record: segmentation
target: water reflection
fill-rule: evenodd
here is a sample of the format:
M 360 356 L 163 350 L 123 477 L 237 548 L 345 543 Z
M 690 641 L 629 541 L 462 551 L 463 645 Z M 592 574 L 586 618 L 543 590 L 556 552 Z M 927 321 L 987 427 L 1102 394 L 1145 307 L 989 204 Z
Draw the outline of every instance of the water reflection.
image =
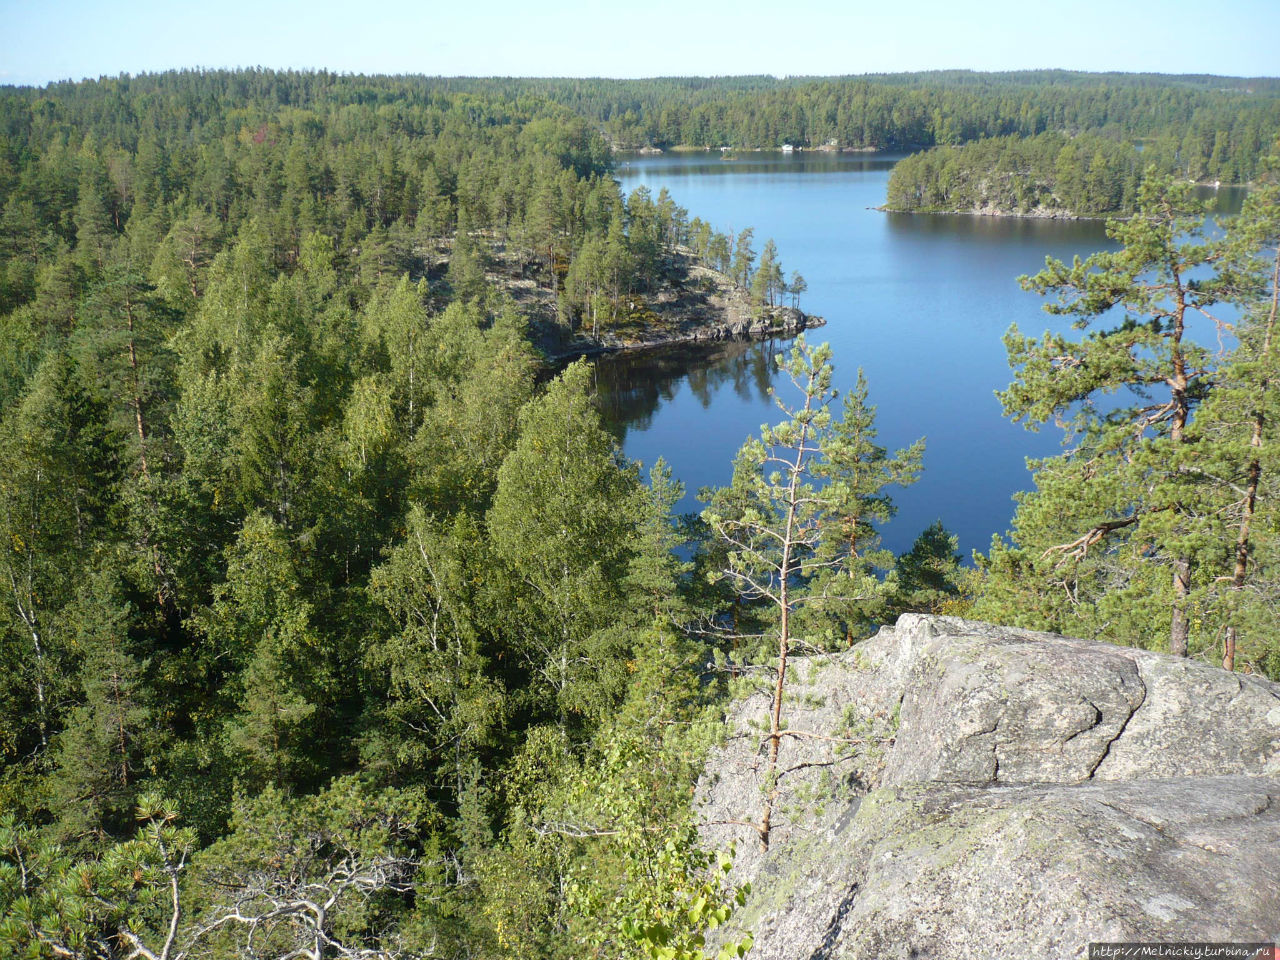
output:
M 1216 188 L 1208 186 L 1199 186 L 1196 192 L 1199 199 L 1208 202 L 1210 213 L 1216 215 L 1233 215 L 1240 212 L 1247 194 L 1247 188 L 1240 186 L 1223 186 Z
M 721 390 L 727 388 L 740 400 L 750 403 L 767 401 L 774 373 L 773 359 L 782 347 L 779 340 L 758 341 L 742 341 L 678 346 L 649 350 L 636 354 L 604 356 L 594 361 L 598 406 L 607 428 L 625 445 L 629 431 L 644 433 L 653 428 L 653 417 L 663 405 L 672 401 L 685 388 L 702 410 L 709 410 Z
M 642 169 L 645 173 L 660 170 L 662 176 L 721 175 L 753 175 L 889 171 L 905 155 L 899 154 L 846 153 L 815 151 L 786 154 L 774 152 L 754 152 L 724 153 L 712 151 L 689 153 L 684 152 L 653 156 L 620 153 L 616 155 L 616 175 L 625 181 Z M 691 215 L 698 215 L 698 211 L 691 211 Z
M 1089 219 L 1062 219 L 1023 217 L 999 217 L 964 214 L 927 214 L 883 213 L 890 234 L 898 238 L 939 237 L 949 242 L 974 240 L 1007 243 L 1041 244 L 1047 247 L 1056 247 L 1062 244 L 1091 243 L 1100 246 L 1106 243 L 1104 221 Z

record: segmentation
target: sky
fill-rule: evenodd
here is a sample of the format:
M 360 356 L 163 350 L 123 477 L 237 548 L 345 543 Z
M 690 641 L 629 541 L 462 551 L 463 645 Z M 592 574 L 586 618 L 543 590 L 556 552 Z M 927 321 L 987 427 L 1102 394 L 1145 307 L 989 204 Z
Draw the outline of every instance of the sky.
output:
M 191 67 L 323 68 L 344 73 L 416 73 L 432 75 L 511 76 L 834 75 L 938 69 L 998 70 L 1052 68 L 1083 70 L 1280 76 L 1280 0 L 1057 0 L 898 0 L 648 0 L 640 3 L 551 0 L 432 0 L 377 2 L 233 0 L 199 3 L 149 0 L 0 0 L 0 84 L 42 85 L 51 81 Z

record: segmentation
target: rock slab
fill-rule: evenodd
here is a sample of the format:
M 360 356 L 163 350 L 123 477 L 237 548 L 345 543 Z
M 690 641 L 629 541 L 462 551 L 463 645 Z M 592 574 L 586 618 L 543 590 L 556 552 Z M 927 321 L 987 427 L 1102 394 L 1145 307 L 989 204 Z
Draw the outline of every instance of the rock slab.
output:
M 1280 685 L 1161 654 L 949 618 L 911 615 L 840 657 L 794 661 L 784 726 L 818 736 L 788 737 L 782 747 L 781 797 L 768 852 L 742 823 L 760 812 L 767 691 L 741 699 L 729 718 L 731 736 L 710 762 L 699 785 L 707 841 L 737 844 L 737 879 L 752 881 L 752 896 L 736 920 L 757 937 L 752 960 L 872 960 L 876 958 L 1082 958 L 1096 941 L 1280 941 Z

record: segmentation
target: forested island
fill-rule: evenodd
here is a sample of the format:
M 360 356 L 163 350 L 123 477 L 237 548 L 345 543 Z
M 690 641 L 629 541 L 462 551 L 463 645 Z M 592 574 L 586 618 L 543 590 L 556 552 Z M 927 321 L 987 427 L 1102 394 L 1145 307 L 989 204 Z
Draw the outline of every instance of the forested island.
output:
M 1098 123 L 1062 124 L 1027 134 L 1021 132 L 938 143 L 901 161 L 894 169 L 885 206 L 887 210 L 1022 216 L 1100 216 L 1134 211 L 1143 177 L 1157 175 L 1216 185 L 1249 183 L 1262 171 L 1261 163 L 1280 132 L 1280 101 L 1273 91 L 1255 93 L 1246 108 L 1221 91 L 1196 113 L 1213 131 L 1200 130 L 1185 116 L 1151 124 L 1108 120 Z M 1240 109 L 1234 120 L 1227 114 Z
M 1274 145 L 1277 82 L 1068 75 L 931 75 L 831 80 L 546 81 L 363 77 L 256 70 L 188 72 L 0 91 L 0 956 L 174 959 L 181 957 L 692 957 L 745 899 L 726 871 L 734 851 L 702 849 L 690 792 L 734 695 L 763 689 L 774 706 L 759 742 L 771 786 L 732 821 L 768 848 L 791 731 L 783 708 L 788 656 L 846 651 L 905 611 L 953 613 L 1168 650 L 1279 677 L 1275 348 L 1280 203 L 1263 154 Z M 1135 215 L 1110 227 L 1121 249 L 1023 279 L 1089 334 L 1006 338 L 1015 380 L 1000 397 L 1014 421 L 1068 426 L 1071 449 L 1041 463 L 1006 538 L 968 570 L 940 523 L 899 557 L 879 548 L 878 528 L 893 517 L 892 491 L 920 475 L 923 442 L 893 452 L 879 445 L 865 379 L 800 339 L 777 360 L 793 385 L 778 395 L 778 421 L 742 446 L 727 487 L 704 491 L 702 515 L 674 516 L 683 489 L 661 461 L 643 474 L 602 427 L 585 362 L 548 374 L 547 357 L 663 336 L 696 299 L 733 300 L 743 325 L 792 332 L 805 281 L 750 230 L 722 234 L 664 194 L 622 193 L 611 174 L 616 144 L 793 141 L 884 148 L 1017 133 L 1032 140 L 979 140 L 991 166 L 1081 148 L 1122 163 L 1117 141 L 1060 127 L 1084 121 L 1133 137 L 1189 126 L 1176 151 L 1226 138 L 1222 163 L 1255 184 L 1243 214 L 1212 236 L 1187 184 L 1157 169 L 1113 186 Z M 1195 310 L 1219 324 L 1227 347 L 1192 342 Z M 750 935 L 723 944 L 723 958 L 747 954 Z
M 1094 216 L 1133 210 L 1140 183 L 1148 172 L 1169 173 L 1180 165 L 1177 145 L 1167 142 L 1140 152 L 1135 146 L 1088 133 L 1073 137 L 1060 133 L 1045 133 L 1029 138 L 1010 137 L 981 140 L 958 147 L 937 147 L 906 157 L 896 165 L 891 176 L 885 208 L 890 211 L 1057 217 Z

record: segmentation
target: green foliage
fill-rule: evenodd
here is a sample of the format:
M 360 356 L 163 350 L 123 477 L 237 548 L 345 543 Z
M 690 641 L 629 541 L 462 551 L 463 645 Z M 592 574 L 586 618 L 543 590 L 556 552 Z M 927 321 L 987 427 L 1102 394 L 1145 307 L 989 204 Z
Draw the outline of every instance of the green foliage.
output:
M 737 455 L 732 485 L 712 493 L 704 517 L 725 549 L 716 575 L 748 603 L 772 607 L 775 620 L 781 617 L 785 591 L 787 615 L 797 614 L 800 635 L 817 648 L 862 633 L 883 609 L 887 590 L 876 571 L 890 568 L 893 559 L 879 550 L 876 524 L 889 520 L 895 511 L 885 488 L 913 482 L 919 471 L 923 440 L 891 455 L 875 443 L 874 407 L 867 403 L 868 387 L 860 372 L 853 390 L 843 397 L 841 416 L 833 420 L 830 351 L 826 345 L 810 349 L 800 337 L 790 356 L 777 359 L 803 401 L 796 407 L 779 398 L 778 405 L 789 420 L 762 428 L 760 439 L 750 439 Z
M 497 471 L 517 441 L 519 412 L 534 395 L 536 355 L 522 334 L 523 326 L 507 307 L 490 328 L 476 335 L 468 354 L 438 373 L 435 402 L 426 410 L 421 427 L 411 446 L 411 455 L 418 469 L 410 481 L 414 499 L 442 517 L 463 508 L 478 518 L 490 506 L 497 483 Z M 433 351 L 438 357 L 470 337 L 470 328 L 459 329 L 440 324 Z
M 880 585 L 877 572 L 892 569 L 892 557 L 880 548 L 878 528 L 892 519 L 896 510 L 886 488 L 907 486 L 918 480 L 924 452 L 923 438 L 892 454 L 876 443 L 875 406 L 868 403 L 869 387 L 860 369 L 853 388 L 841 397 L 841 416 L 832 423 L 829 431 L 819 442 L 821 461 L 814 466 L 814 475 L 823 482 L 823 496 L 827 498 L 829 514 L 816 556 L 822 565 L 811 589 L 827 596 L 817 613 L 827 621 L 827 630 L 842 629 L 846 643 L 868 632 L 873 622 L 883 619 L 891 585 Z
M 520 413 L 519 439 L 498 473 L 498 486 L 486 521 L 491 543 L 507 572 L 513 590 L 510 627 L 520 656 L 554 703 L 563 725 L 570 714 L 598 718 L 608 714 L 621 690 L 626 639 L 607 629 L 624 606 L 623 586 L 633 550 L 641 490 L 634 470 L 623 462 L 612 438 L 603 430 L 589 397 L 590 368 L 582 361 L 567 370 Z
M 627 868 L 625 892 L 607 903 L 596 902 L 578 886 L 571 886 L 568 895 L 571 908 L 579 910 L 605 928 L 588 935 L 587 941 L 596 951 L 605 950 L 618 957 L 634 956 L 651 960 L 704 960 L 708 933 L 724 925 L 750 893 L 749 883 L 733 888 L 726 878 L 732 867 L 732 850 L 713 858 L 698 848 L 696 832 L 691 827 L 658 843 L 634 828 L 625 829 L 619 841 Z M 748 933 L 720 946 L 716 954 L 717 960 L 747 956 L 754 938 Z
M 0 584 L 0 802 L 17 814 L 0 831 L 1 950 L 29 955 L 279 956 L 301 949 L 328 955 L 699 957 L 741 899 L 720 856 L 699 849 L 687 788 L 719 730 L 727 684 L 713 662 L 843 646 L 900 609 L 958 609 L 968 589 L 948 534 L 933 527 L 897 562 L 878 546 L 878 529 L 894 514 L 885 490 L 919 473 L 919 446 L 892 454 L 879 445 L 863 379 L 835 407 L 828 354 L 803 347 L 787 362 L 806 399 L 739 454 L 732 486 L 715 494 L 705 522 L 670 516 L 683 491 L 662 462 L 644 485 L 599 421 L 585 364 L 541 387 L 532 340 L 631 334 L 694 254 L 733 279 L 763 315 L 806 289 L 802 276 L 785 277 L 774 243 L 715 231 L 662 192 L 619 193 L 609 144 L 667 142 L 908 147 L 1030 136 L 921 158 L 957 198 L 974 185 L 963 158 L 988 157 L 1018 204 L 1047 196 L 998 167 L 1026 158 L 1060 204 L 1133 202 L 1127 139 L 1144 138 L 1143 160 L 1185 178 L 1257 176 L 1257 154 L 1278 125 L 1273 84 L 1242 94 L 1231 81 L 1038 75 L 623 81 L 541 81 L 339 77 L 323 73 L 194 71 L 0 92 Z M 1275 579 L 1269 443 L 1271 359 L 1264 260 L 1270 220 L 1259 206 L 1221 257 L 1221 282 L 1187 291 L 1248 301 L 1238 353 L 1208 376 L 1205 353 L 1178 346 L 1188 367 L 1182 447 L 1156 446 L 1072 505 L 1080 461 L 1045 468 L 1018 521 L 1027 538 L 990 558 L 986 602 L 1016 604 L 1018 617 L 1079 618 L 1064 591 L 997 573 L 1035 567 L 1042 530 L 1111 515 L 1147 480 L 1149 509 L 1080 593 L 1097 617 L 1148 623 L 1162 604 L 1181 603 L 1199 640 L 1230 619 L 1243 663 L 1274 670 L 1266 618 Z M 1059 416 L 1139 363 L 1139 378 L 1169 378 L 1170 326 L 1130 297 L 1131 322 L 1067 355 L 1067 342 L 1011 344 L 1031 384 L 1045 349 L 1083 362 L 1008 400 L 1029 421 Z M 1156 219 L 1121 228 L 1133 258 L 1058 269 L 1043 285 L 1084 291 L 1060 306 L 1085 316 L 1139 281 L 1172 235 Z M 1104 413 L 1080 422 L 1081 441 L 1114 459 L 1124 431 Z M 1192 589 L 1178 599 L 1162 561 L 1187 559 Z M 189 830 L 150 793 L 179 798 Z M 1231 575 L 1248 516 L 1245 578 Z M 1257 464 L 1256 497 L 1232 499 Z M 721 955 L 742 955 L 749 942 L 735 932 Z M 530 296 L 559 316 L 525 315 Z
M 1266 505 L 1264 487 L 1241 499 L 1251 469 L 1262 470 L 1267 430 L 1253 430 L 1269 378 L 1251 359 L 1265 354 L 1268 309 L 1266 267 L 1274 253 L 1274 213 L 1259 218 L 1256 206 L 1223 240 L 1204 237 L 1203 210 L 1191 201 L 1188 186 L 1153 176 L 1141 186 L 1137 215 L 1107 226 L 1120 248 L 1068 265 L 1050 260 L 1041 274 L 1022 280 L 1027 289 L 1059 296 L 1046 310 L 1074 317 L 1077 329 L 1095 328 L 1079 341 L 1051 333 L 1036 341 L 1011 330 L 1005 341 L 1019 378 L 1000 397 L 1009 415 L 1033 428 L 1051 420 L 1064 427 L 1073 446 L 1065 455 L 1036 462 L 1036 490 L 1020 497 L 1010 545 L 997 541 L 983 564 L 986 577 L 975 616 L 1146 646 L 1158 646 L 1163 632 L 1173 653 L 1209 653 L 1220 647 L 1242 586 L 1231 574 L 1233 547 Z M 1239 347 L 1228 359 L 1195 342 L 1196 313 L 1216 323 L 1217 303 L 1226 297 L 1247 308 Z M 1264 549 L 1253 572 L 1264 593 L 1269 575 Z
M 432 838 L 437 816 L 416 790 L 373 790 L 355 778 L 338 778 L 315 796 L 294 799 L 270 787 L 253 797 L 238 796 L 228 835 L 193 857 L 189 894 L 198 907 L 186 939 L 208 955 L 274 958 L 305 948 L 341 956 L 364 950 L 364 955 L 386 956 L 394 951 L 399 940 L 396 925 L 416 896 L 428 901 L 443 894 L 456 878 L 431 869 L 441 853 Z
M 152 741 L 152 707 L 145 679 L 145 664 L 132 654 L 136 642 L 129 634 L 131 607 L 120 599 L 118 578 L 104 571 L 95 571 L 59 615 L 60 629 L 72 638 L 80 658 L 78 706 L 69 713 L 59 737 L 56 771 L 49 778 L 52 803 L 62 812 L 57 831 L 62 837 L 80 842 L 92 836 L 122 835 L 129 824 L 139 785 L 146 777 L 145 759 Z
M 895 568 L 897 579 L 893 608 L 902 612 L 920 612 L 962 616 L 967 614 L 969 575 L 961 566 L 962 556 L 957 552 L 958 538 L 945 529 L 941 521 L 935 521 L 918 536 L 909 551 L 897 556 Z
M 593 955 L 702 958 L 707 934 L 724 924 L 749 891 L 731 883 L 732 850 L 713 855 L 702 848 L 688 810 L 687 784 L 694 778 L 721 720 L 709 692 L 693 671 L 706 652 L 663 627 L 654 629 L 640 642 L 628 696 L 614 721 L 599 732 L 591 758 L 556 801 L 548 805 L 562 834 L 581 834 L 589 853 L 571 874 L 568 898 L 572 932 Z M 750 945 L 750 937 L 740 935 L 724 946 L 721 957 L 742 956 Z
M 149 944 L 153 954 L 167 956 L 178 926 L 178 881 L 194 842 L 194 834 L 175 825 L 177 815 L 155 796 L 144 797 L 137 808 L 138 831 L 132 839 L 114 845 L 98 856 L 76 859 L 57 846 L 42 841 L 35 832 L 7 817 L 0 821 L 0 927 L 0 947 L 9 955 L 35 958 L 76 956 L 115 957 Z
M 805 398 L 745 447 L 703 521 L 670 516 L 683 491 L 661 461 L 644 484 L 601 425 L 583 363 L 541 387 L 532 340 L 631 334 L 693 254 L 732 278 L 763 314 L 807 288 L 796 272 L 786 282 L 775 244 L 718 232 L 663 193 L 619 193 L 609 144 L 952 146 L 903 163 L 894 181 L 920 202 L 1141 210 L 1112 230 L 1122 249 L 1030 280 L 1084 324 L 1115 303 L 1128 317 L 1081 341 L 1009 339 L 1020 378 L 1004 398 L 1025 422 L 1072 421 L 1078 452 L 1045 463 L 1018 513 L 1014 542 L 992 551 L 979 608 L 1016 622 L 1139 639 L 1177 608 L 1202 652 L 1229 633 L 1242 666 L 1276 671 L 1273 439 L 1275 195 L 1261 191 L 1210 262 L 1186 242 L 1177 189 L 1135 169 L 1131 139 L 1160 174 L 1238 181 L 1261 176 L 1257 159 L 1279 125 L 1275 84 L 1202 79 L 1028 74 L 795 79 L 591 81 L 336 77 L 325 73 L 192 71 L 0 92 L 0 685 L 0 875 L 0 952 L 18 955 L 276 957 L 304 949 L 318 955 L 699 957 L 713 940 L 740 957 L 750 938 L 723 930 L 742 898 L 723 857 L 700 848 L 688 788 L 721 727 L 728 684 L 714 662 L 779 659 L 779 721 L 789 652 L 839 648 L 904 608 L 963 612 L 970 586 L 946 530 L 934 525 L 896 561 L 880 548 L 877 530 L 894 515 L 886 490 L 919 473 L 919 445 L 892 454 L 879 445 L 863 379 L 835 405 L 828 352 L 802 347 L 786 361 Z M 1243 307 L 1236 352 L 1220 362 L 1176 330 L 1163 264 L 1218 271 L 1181 286 L 1187 305 L 1226 296 Z M 1160 406 L 1085 403 L 1112 389 L 1157 392 L 1174 380 L 1171 413 L 1136 428 Z M 1118 523 L 1068 572 L 1043 554 L 1102 523 Z M 155 791 L 181 800 L 184 829 Z M 1171 572 L 1184 559 L 1190 580 L 1181 595 Z M 529 296 L 559 317 L 525 316 Z
M 306 780 L 316 774 L 314 750 L 323 727 L 322 705 L 329 699 L 332 679 L 325 653 L 332 650 L 316 630 L 312 605 L 302 595 L 299 576 L 281 526 L 257 513 L 247 519 L 228 559 L 227 582 L 215 591 L 215 601 L 200 625 L 206 641 L 222 653 L 237 680 L 222 690 L 236 704 L 226 721 L 227 749 L 242 761 L 246 775 L 254 784 L 273 783 L 280 786 Z
M 5 548 L 0 553 L 0 568 L 5 586 L 4 657 L 17 688 L 26 692 L 4 700 L 6 736 L 0 741 L 6 751 L 43 754 L 59 722 L 57 704 L 66 704 L 68 682 L 75 678 L 76 638 L 59 627 L 59 612 L 75 595 L 77 571 L 101 559 L 115 541 L 113 505 L 120 477 L 121 437 L 112 427 L 106 406 L 82 381 L 77 363 L 59 352 L 43 360 L 21 404 L 9 411 L 0 430 L 0 529 Z
M 895 165 L 887 191 L 886 208 L 899 211 L 992 212 L 1023 215 L 1098 215 L 1133 210 L 1140 182 L 1153 171 L 1164 174 L 1184 173 L 1174 156 L 1155 151 L 1139 151 L 1133 144 L 1090 133 L 1073 136 L 1048 131 L 1032 137 L 1011 136 L 980 140 L 960 146 L 940 146 L 909 156 Z
M 719 717 L 706 715 L 696 684 L 674 691 L 669 677 L 689 677 L 688 664 L 679 661 L 690 653 L 668 633 L 652 634 L 621 717 L 597 738 L 598 753 L 569 785 L 556 813 L 558 831 L 582 836 L 591 850 L 571 875 L 567 898 L 571 930 L 579 944 L 594 956 L 703 960 L 707 934 L 720 928 L 746 899 L 750 886 L 731 883 L 732 849 L 713 854 L 703 849 L 689 815 L 685 785 L 694 775 L 708 741 L 696 728 Z M 752 937 L 739 934 L 719 950 L 720 958 L 745 956 Z M 680 720 L 693 721 L 688 734 L 672 734 Z
M 630 562 L 624 585 L 631 602 L 639 607 L 638 616 L 649 616 L 655 624 L 679 625 L 685 623 L 691 613 L 689 601 L 681 587 L 694 565 L 677 559 L 677 551 L 688 542 L 689 537 L 673 520 L 674 507 L 684 496 L 684 485 L 675 480 L 667 463 L 660 457 L 651 469 L 649 486 L 642 492 L 641 513 L 637 530 L 636 551 Z
M 1137 74 L 1093 74 L 1054 70 L 987 73 L 952 71 L 842 77 L 680 77 L 640 80 L 574 79 L 482 79 L 434 81 L 477 94 L 541 97 L 562 103 L 605 129 L 612 141 L 622 146 L 675 145 L 776 149 L 781 143 L 901 151 L 1012 136 L 1031 137 L 1048 132 L 1101 133 L 1117 141 L 1143 140 L 1149 154 L 1177 153 L 1188 177 L 1240 182 L 1254 178 L 1263 152 L 1280 130 L 1275 79 Z
M 388 695 L 367 749 L 371 760 L 384 762 L 421 782 L 448 784 L 453 803 L 460 805 L 469 771 L 480 749 L 491 745 L 502 728 L 507 705 L 504 688 L 486 654 L 478 607 L 478 584 L 486 576 L 486 548 L 479 530 L 465 514 L 452 523 L 433 520 L 417 507 L 410 512 L 406 541 L 394 549 L 372 575 L 370 593 L 385 607 L 398 630 L 383 643 L 370 648 L 366 655 L 372 669 L 389 674 Z
M 621 197 L 604 137 L 548 100 L 449 91 L 427 84 L 249 71 L 55 86 L 41 100 L 0 92 L 7 136 L 0 145 L 0 527 L 4 601 L 0 623 L 0 801 L 15 814 L 4 857 L 39 865 L 35 874 L 0 870 L 5 907 L 24 903 L 5 935 L 33 955 L 278 956 L 304 948 L 318 955 L 573 955 L 562 880 L 579 876 L 595 850 L 542 833 L 550 811 L 596 770 L 609 742 L 639 736 L 658 786 L 649 824 L 687 838 L 687 784 L 723 686 L 700 676 L 711 652 L 683 632 L 699 614 L 687 566 L 671 554 L 688 536 L 669 516 L 680 488 L 661 467 L 647 490 L 598 422 L 585 366 L 542 389 L 522 296 L 529 285 L 551 292 L 571 324 L 630 322 L 687 256 L 688 216 L 667 193 Z M 173 816 L 152 804 L 138 840 L 130 808 L 157 787 L 179 799 L 192 830 L 171 836 Z M 626 856 L 615 853 L 602 881 L 617 896 Z

